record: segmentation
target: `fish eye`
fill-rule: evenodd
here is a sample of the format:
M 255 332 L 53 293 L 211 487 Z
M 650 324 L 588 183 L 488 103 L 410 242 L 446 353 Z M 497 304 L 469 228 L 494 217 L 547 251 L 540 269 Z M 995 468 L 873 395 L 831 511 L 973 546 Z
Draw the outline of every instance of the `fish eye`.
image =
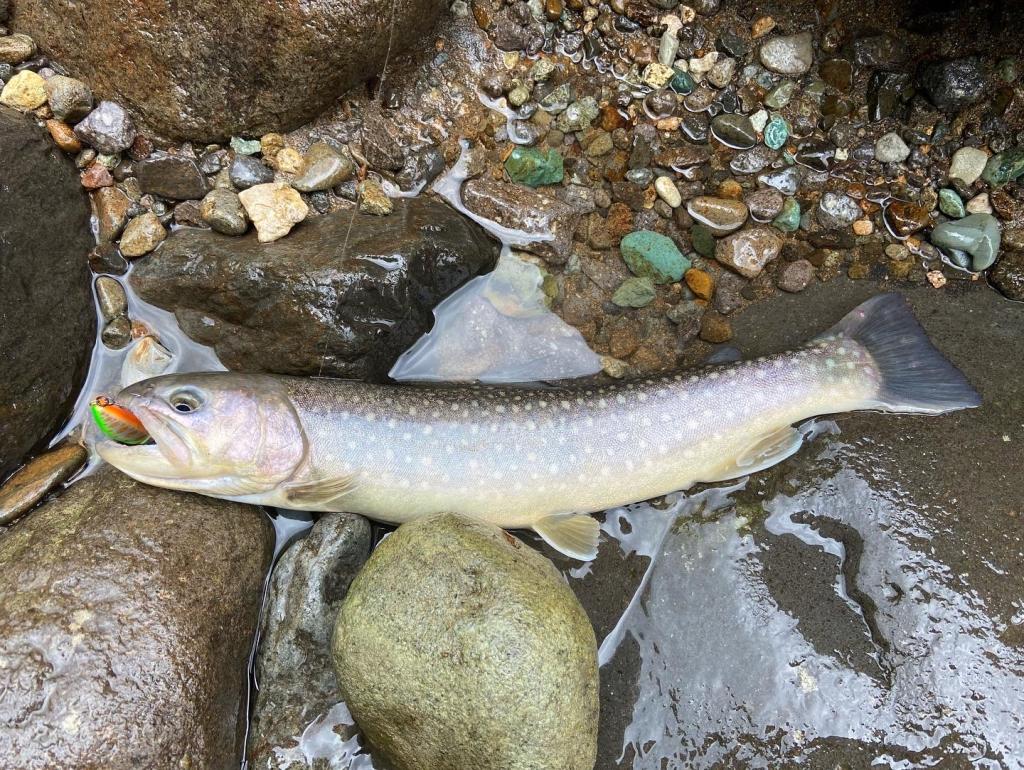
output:
M 202 401 L 199 395 L 192 390 L 184 389 L 173 392 L 168 399 L 171 406 L 179 413 L 190 413 L 199 409 L 202 405 Z

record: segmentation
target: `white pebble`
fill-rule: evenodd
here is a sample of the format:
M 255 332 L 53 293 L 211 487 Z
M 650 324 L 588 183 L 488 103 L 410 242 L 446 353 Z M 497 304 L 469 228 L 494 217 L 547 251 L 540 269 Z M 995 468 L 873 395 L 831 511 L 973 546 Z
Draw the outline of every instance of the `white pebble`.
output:
M 666 176 L 660 176 L 654 181 L 655 189 L 660 198 L 672 208 L 677 208 L 682 204 L 681 194 L 672 180 Z

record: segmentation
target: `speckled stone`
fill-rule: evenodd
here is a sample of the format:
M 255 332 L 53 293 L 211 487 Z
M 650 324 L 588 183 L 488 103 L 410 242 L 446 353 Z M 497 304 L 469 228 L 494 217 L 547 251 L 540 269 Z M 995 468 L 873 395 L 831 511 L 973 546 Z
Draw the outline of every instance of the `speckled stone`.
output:
M 768 69 L 779 74 L 790 75 L 800 75 L 806 73 L 811 67 L 813 63 L 813 38 L 810 32 L 805 32 L 787 36 L 773 37 L 762 44 L 759 52 L 761 63 Z
M 255 186 L 239 193 L 239 198 L 249 218 L 255 226 L 259 242 L 264 243 L 271 242 L 288 234 L 294 225 L 304 220 L 308 213 L 308 207 L 296 190 L 286 183 L 275 182 Z
M 755 226 L 732 234 L 718 241 L 715 253 L 716 260 L 747 278 L 756 277 L 768 263 L 777 257 L 781 249 L 783 241 L 776 231 L 764 226 Z
M 564 176 L 563 158 L 559 152 L 552 148 L 545 150 L 533 147 L 523 147 L 517 146 L 509 155 L 504 165 L 506 171 L 513 182 L 533 187 L 560 183 Z
M 649 277 L 642 276 L 629 278 L 623 281 L 612 296 L 612 302 L 621 307 L 637 308 L 646 306 L 656 297 L 655 285 Z
M 167 232 L 160 220 L 154 213 L 148 211 L 130 220 L 124 230 L 120 242 L 120 250 L 125 257 L 132 258 L 141 257 L 156 248 L 167 236 Z

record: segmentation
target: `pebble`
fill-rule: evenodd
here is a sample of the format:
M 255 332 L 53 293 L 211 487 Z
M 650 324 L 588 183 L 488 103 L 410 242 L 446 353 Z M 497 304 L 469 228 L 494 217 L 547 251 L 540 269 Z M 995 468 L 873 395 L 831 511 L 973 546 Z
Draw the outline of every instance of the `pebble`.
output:
M 98 226 L 98 238 L 101 243 L 111 242 L 120 234 L 126 223 L 131 202 L 122 190 L 113 186 L 100 188 L 92 193 L 91 199 Z
M 131 340 L 131 321 L 125 316 L 121 316 L 114 319 L 105 326 L 101 333 L 101 341 L 107 348 L 118 350 L 127 346 Z
M 708 227 L 716 235 L 724 235 L 739 229 L 746 221 L 749 211 L 747 205 L 741 201 L 707 196 L 699 196 L 687 201 L 687 211 L 694 220 Z
M 755 278 L 767 264 L 778 256 L 783 243 L 782 238 L 773 230 L 763 226 L 755 226 L 748 229 L 739 231 L 718 241 L 714 255 L 716 260 L 747 278 Z
M 964 217 L 967 213 L 962 200 L 955 190 L 948 188 L 942 188 L 938 194 L 938 203 L 940 211 L 947 216 L 958 219 Z
M 675 30 L 670 27 L 665 30 L 660 39 L 658 54 L 658 62 L 667 68 L 671 68 L 675 60 L 679 47 L 679 40 Z M 675 75 L 674 70 L 671 75 Z
M 29 70 L 22 70 L 9 79 L 0 92 L 0 104 L 22 111 L 30 111 L 41 107 L 46 101 L 45 81 L 36 73 Z
M 770 188 L 763 188 L 748 194 L 744 200 L 748 208 L 750 216 L 758 222 L 769 222 L 781 212 L 785 201 L 785 196 L 777 190 Z
M 830 59 L 821 63 L 818 70 L 820 78 L 830 86 L 839 91 L 848 92 L 852 89 L 852 82 L 853 70 L 849 61 L 845 59 Z
M 356 170 L 353 161 L 326 143 L 318 142 L 311 146 L 305 157 L 302 170 L 299 176 L 291 182 L 294 188 L 302 192 L 310 192 L 327 190 L 352 178 Z
M 772 31 L 776 26 L 776 22 L 772 16 L 762 16 L 755 20 L 751 27 L 751 34 L 754 39 L 762 37 Z
M 933 62 L 924 66 L 921 71 L 919 80 L 926 94 L 935 106 L 942 111 L 952 112 L 974 104 L 983 97 L 985 84 L 985 74 L 980 62 L 976 57 Z
M 72 128 L 66 123 L 60 120 L 51 119 L 46 121 L 46 127 L 51 137 L 60 149 L 69 153 L 78 153 L 82 148 L 81 142 L 74 133 Z
M 811 33 L 805 32 L 793 35 L 774 37 L 762 44 L 759 54 L 761 63 L 768 69 L 779 74 L 790 75 L 802 75 L 810 69 L 813 63 L 813 39 Z
M 715 285 L 714 278 L 707 272 L 703 270 L 695 268 L 690 268 L 684 275 L 684 279 L 687 286 L 698 298 L 706 301 L 710 301 L 714 293 Z
M 734 149 L 747 149 L 753 147 L 758 141 L 757 133 L 749 117 L 744 115 L 723 113 L 712 119 L 710 127 L 712 133 L 720 142 Z
M 874 225 L 871 219 L 865 217 L 854 221 L 852 227 L 854 234 L 858 236 L 864 236 L 871 235 L 874 231 Z
M 87 85 L 78 79 L 60 75 L 55 75 L 46 81 L 46 89 L 50 108 L 56 118 L 64 121 L 75 122 L 85 117 L 93 108 L 93 94 Z
M 709 258 L 713 258 L 716 246 L 716 240 L 710 228 L 700 223 L 696 223 L 690 228 L 691 242 L 695 251 L 700 255 Z
M 784 202 L 781 212 L 772 220 L 772 225 L 782 232 L 787 233 L 794 232 L 799 228 L 801 220 L 801 208 L 799 203 L 794 197 L 787 197 Z
M 382 186 L 376 179 L 368 178 L 359 185 L 359 208 L 360 212 L 376 216 L 388 216 L 394 211 L 394 204 L 386 194 Z
M 682 202 L 681 194 L 675 184 L 669 176 L 658 176 L 654 183 L 655 189 L 661 199 L 672 208 L 678 208 Z
M 262 140 L 252 139 L 246 139 L 239 137 L 231 137 L 230 142 L 231 149 L 238 155 L 250 156 L 260 152 L 263 148 L 262 144 Z M 280 134 L 269 134 L 266 136 L 275 137 L 280 137 Z
M 95 293 L 100 312 L 105 321 L 110 321 L 120 316 L 128 314 L 128 301 L 126 291 L 120 282 L 110 276 L 100 276 L 95 279 L 94 284 Z
M 847 195 L 834 192 L 826 192 L 820 199 L 816 214 L 819 224 L 826 229 L 841 229 L 847 227 L 860 217 L 862 212 L 856 201 Z
M 1015 148 L 1001 152 L 988 159 L 981 175 L 982 179 L 993 186 L 1001 186 L 1016 180 L 1024 174 L 1024 147 L 1015 147 Z
M 652 62 L 646 66 L 642 74 L 641 78 L 644 84 L 652 88 L 657 89 L 662 88 L 668 84 L 672 78 L 674 73 L 671 67 L 658 62 Z
M 780 149 L 785 145 L 790 133 L 788 124 L 782 116 L 775 114 L 765 126 L 763 134 L 765 145 L 774 150 Z
M 206 195 L 203 199 L 200 206 L 200 215 L 203 221 L 214 230 L 227 235 L 236 236 L 244 234 L 248 228 L 248 220 L 244 209 L 238 195 L 234 191 L 225 189 L 215 189 Z
M 249 218 L 256 228 L 258 241 L 262 243 L 275 241 L 288 234 L 294 226 L 305 219 L 308 213 L 308 207 L 298 192 L 285 182 L 273 182 L 254 186 L 239 193 L 239 198 Z
M 620 250 L 623 258 L 630 270 L 637 276 L 650 278 L 654 283 L 661 284 L 680 280 L 685 272 L 690 266 L 690 261 L 684 257 L 672 240 L 666 236 L 649 230 L 640 230 L 628 234 L 620 241 Z
M 134 167 L 142 192 L 173 200 L 199 200 L 208 192 L 208 182 L 193 158 L 164 154 L 140 161 Z
M 637 308 L 647 306 L 656 297 L 656 290 L 653 282 L 650 277 L 643 276 L 628 278 L 621 284 L 612 296 L 612 302 L 618 306 L 623 307 Z
M 81 175 L 81 182 L 82 186 L 89 190 L 93 190 L 113 185 L 114 181 L 112 176 L 107 168 L 99 163 L 95 162 L 88 166 Z
M 520 147 L 516 146 L 505 161 L 504 167 L 509 177 L 513 182 L 533 187 L 561 183 L 564 177 L 564 162 L 560 153 L 552 148 L 545 150 L 532 147 Z
M 931 286 L 936 289 L 943 288 L 947 282 L 945 275 L 939 270 L 931 270 L 926 273 L 926 277 Z
M 993 214 L 989 193 L 982 192 L 968 200 L 965 207 L 968 214 Z
M 717 88 L 724 88 L 730 83 L 735 74 L 737 65 L 735 59 L 730 57 L 720 58 L 708 72 L 707 77 L 708 81 Z
M 1009 299 L 1019 301 L 1024 301 L 1024 251 L 1015 251 L 1003 255 L 988 273 L 988 280 L 997 290 Z
M 774 87 L 765 95 L 764 102 L 765 106 L 774 109 L 782 109 L 787 105 L 795 94 L 797 89 L 797 83 L 791 80 L 784 80 Z
M 815 268 L 812 263 L 805 259 L 798 260 L 784 264 L 778 273 L 776 283 L 779 289 L 792 293 L 796 293 L 805 289 L 814 277 Z
M 131 219 L 125 227 L 120 242 L 120 250 L 125 257 L 132 258 L 140 257 L 152 251 L 167 237 L 167 232 L 160 220 L 153 212 L 146 212 Z
M 998 220 L 990 214 L 979 213 L 967 216 L 961 219 L 940 223 L 933 228 L 930 239 L 933 244 L 940 247 L 964 251 L 972 256 L 972 269 L 977 272 L 987 269 L 994 263 L 1000 247 L 1001 234 Z
M 257 158 L 250 155 L 239 155 L 235 156 L 229 168 L 229 178 L 233 186 L 240 190 L 244 190 L 259 184 L 266 184 L 274 181 L 274 171 Z
M 673 76 L 669 84 L 669 88 L 675 92 L 684 95 L 688 95 L 693 92 L 696 86 L 694 79 L 686 70 L 682 69 L 677 65 L 673 70 Z
M 875 143 L 875 159 L 883 163 L 901 163 L 906 160 L 910 153 L 910 149 L 901 137 L 896 132 L 889 132 L 878 139 Z
M 295 148 L 286 146 L 272 156 L 272 165 L 284 174 L 297 174 L 301 172 L 304 164 L 304 158 Z
M 764 174 L 758 177 L 759 182 L 780 191 L 785 195 L 792 196 L 798 191 L 801 181 L 801 173 L 798 168 L 791 166 L 780 171 Z
M 125 110 L 113 101 L 101 101 L 84 119 L 75 126 L 75 133 L 81 140 L 100 152 L 113 155 L 131 147 L 137 133 L 133 122 Z
M 701 320 L 700 333 L 700 338 L 705 341 L 714 344 L 719 344 L 729 341 L 733 336 L 733 332 L 728 318 L 714 311 L 705 313 Z
M 930 215 L 931 207 L 921 204 L 917 204 L 905 201 L 894 200 L 884 209 L 883 218 L 891 232 L 899 237 L 906 237 L 924 228 L 931 220 Z
M 36 51 L 36 46 L 32 38 L 27 35 L 17 33 L 0 37 L 0 63 L 5 63 L 13 65 L 18 64 L 35 55 Z
M 706 73 L 710 72 L 717 62 L 720 54 L 714 49 L 703 56 L 699 57 L 690 58 L 688 64 L 688 70 L 697 82 L 701 81 Z
M 88 453 L 82 446 L 69 440 L 34 458 L 7 479 L 0 488 L 0 526 L 6 525 L 17 519 L 29 511 L 50 491 L 71 477 L 88 460 Z
M 751 124 L 756 132 L 763 132 L 769 120 L 769 114 L 765 109 L 760 109 L 749 116 L 750 118 Z
M 982 176 L 989 158 L 988 154 L 982 150 L 972 147 L 963 147 L 954 152 L 949 172 L 949 179 L 959 179 L 969 186 Z
M 270 132 L 262 136 L 259 141 L 260 146 L 258 151 L 266 158 L 273 158 L 282 150 L 286 147 L 286 142 L 284 137 L 281 133 Z M 235 154 L 246 154 L 243 152 L 239 153 L 237 150 Z
M 547 81 L 556 70 L 555 64 L 548 58 L 539 58 L 532 66 L 530 70 L 530 79 L 538 83 Z
M 161 375 L 166 372 L 173 362 L 173 354 L 160 344 L 156 338 L 147 334 L 136 341 L 122 363 L 121 372 L 121 387 L 127 387 L 144 379 Z

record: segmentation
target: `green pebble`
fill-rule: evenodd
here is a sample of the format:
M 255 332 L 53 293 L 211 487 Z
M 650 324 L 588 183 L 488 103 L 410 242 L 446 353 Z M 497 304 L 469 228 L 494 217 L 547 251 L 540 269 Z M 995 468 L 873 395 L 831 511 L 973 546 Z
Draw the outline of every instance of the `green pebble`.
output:
M 996 72 L 1001 79 L 1008 83 L 1012 83 L 1018 78 L 1018 69 L 1016 60 L 1013 58 L 1004 58 L 997 63 Z
M 623 307 L 637 308 L 647 306 L 656 297 L 656 291 L 653 281 L 648 277 L 633 277 L 625 280 L 618 288 L 613 295 L 612 302 L 618 306 Z
M 642 230 L 627 234 L 620 243 L 620 249 L 624 260 L 634 275 L 650 278 L 654 283 L 661 284 L 681 280 L 684 273 L 690 266 L 690 261 L 685 258 L 671 239 L 654 231 Z
M 1015 180 L 1024 174 L 1024 147 L 1017 147 L 994 155 L 988 161 L 981 175 L 983 180 L 993 186 L 1001 186 Z
M 789 197 L 784 202 L 782 210 L 771 223 L 782 232 L 794 232 L 800 227 L 801 217 L 801 208 L 799 203 L 795 198 Z
M 505 161 L 505 170 L 513 182 L 533 187 L 561 183 L 564 176 L 563 157 L 554 149 L 543 150 L 533 147 L 516 147 Z
M 967 252 L 972 258 L 972 269 L 977 272 L 987 269 L 994 263 L 1000 247 L 1001 235 L 999 222 L 993 215 L 983 213 L 970 215 L 959 220 L 943 222 L 933 228 L 930 239 L 934 245 L 948 249 L 955 249 Z
M 714 235 L 706 225 L 699 223 L 692 225 L 691 232 L 691 241 L 694 249 L 698 254 L 707 258 L 714 258 L 716 243 Z
M 947 216 L 958 219 L 966 216 L 966 210 L 962 200 L 955 190 L 948 188 L 942 188 L 938 194 L 938 201 L 940 211 Z
M 764 105 L 772 109 L 781 109 L 787 105 L 797 90 L 797 86 L 796 82 L 789 80 L 784 80 L 771 90 L 767 94 L 764 100 Z
M 669 85 L 672 91 L 684 95 L 691 94 L 695 87 L 695 82 L 689 73 L 673 67 L 674 73 Z
M 236 154 L 245 155 L 253 155 L 261 151 L 261 144 L 259 140 L 255 139 L 248 140 L 240 137 L 232 137 L 230 140 L 230 147 Z
M 777 150 L 783 147 L 789 135 L 789 128 L 785 119 L 778 115 L 774 115 L 766 125 L 764 131 L 764 141 L 767 146 L 772 149 Z

